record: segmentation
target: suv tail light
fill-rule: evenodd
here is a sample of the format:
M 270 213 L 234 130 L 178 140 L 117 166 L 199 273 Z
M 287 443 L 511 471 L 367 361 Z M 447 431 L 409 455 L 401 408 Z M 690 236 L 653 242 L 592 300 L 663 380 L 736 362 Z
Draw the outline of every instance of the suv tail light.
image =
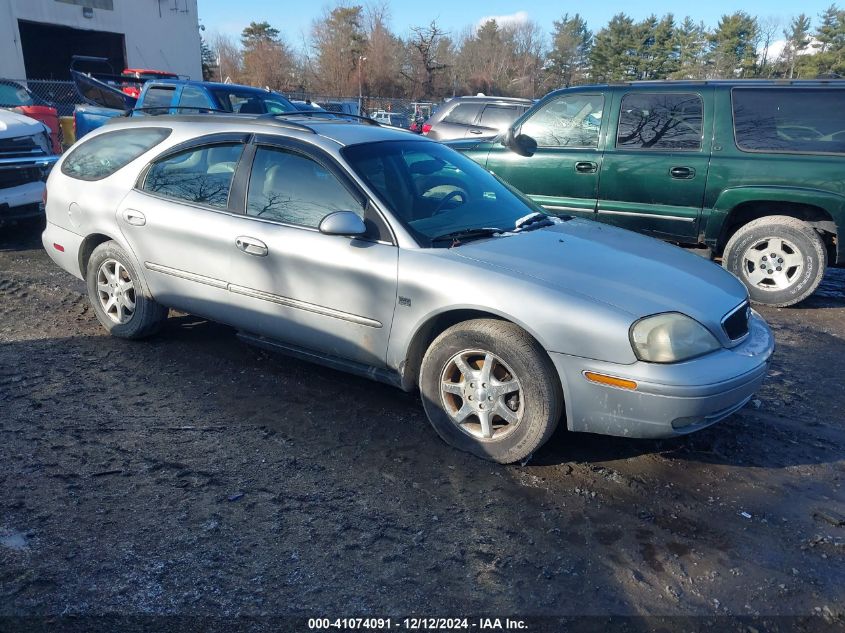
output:
M 430 130 L 432 129 L 432 125 L 428 123 L 424 123 L 422 127 L 422 134 L 427 135 Z

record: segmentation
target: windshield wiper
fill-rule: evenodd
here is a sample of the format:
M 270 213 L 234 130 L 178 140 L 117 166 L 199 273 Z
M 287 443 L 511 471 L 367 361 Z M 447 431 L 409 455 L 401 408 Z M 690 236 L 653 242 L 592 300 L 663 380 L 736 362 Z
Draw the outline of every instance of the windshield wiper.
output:
M 479 228 L 470 228 L 454 231 L 430 238 L 432 243 L 452 240 L 452 246 L 457 246 L 465 241 L 473 239 L 480 239 L 504 232 L 505 230 L 493 227 L 483 227 Z

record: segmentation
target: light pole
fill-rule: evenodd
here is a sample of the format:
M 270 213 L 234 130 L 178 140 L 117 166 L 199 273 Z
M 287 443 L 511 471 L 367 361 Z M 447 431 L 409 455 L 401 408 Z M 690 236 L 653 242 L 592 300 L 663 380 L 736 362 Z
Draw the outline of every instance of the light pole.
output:
M 362 89 L 362 68 L 363 62 L 367 60 L 367 56 L 358 56 L 358 80 L 359 88 L 358 111 L 358 115 L 361 116 L 362 114 L 362 102 L 363 98 Z

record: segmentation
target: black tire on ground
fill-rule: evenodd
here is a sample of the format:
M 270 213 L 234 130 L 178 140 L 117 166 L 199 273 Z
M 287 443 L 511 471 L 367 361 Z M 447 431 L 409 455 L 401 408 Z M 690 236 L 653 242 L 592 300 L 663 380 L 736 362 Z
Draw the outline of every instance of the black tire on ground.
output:
M 722 262 L 724 267 L 738 277 L 747 286 L 752 302 L 778 307 L 784 307 L 796 304 L 810 296 L 816 289 L 824 276 L 827 265 L 827 250 L 821 236 L 808 224 L 798 219 L 787 216 L 767 216 L 748 223 L 735 232 L 724 249 Z M 749 277 L 754 271 L 754 264 L 746 255 L 756 256 L 762 253 L 770 256 L 768 245 L 769 240 L 782 241 L 784 251 L 790 254 L 795 250 L 800 257 L 801 267 L 793 267 L 783 271 L 786 275 L 792 270 L 792 276 L 786 286 L 779 287 L 769 279 L 756 283 Z M 778 246 L 773 251 L 779 254 Z
M 448 444 L 482 458 L 505 464 L 525 460 L 549 439 L 561 418 L 563 398 L 557 372 L 542 347 L 522 329 L 509 322 L 492 319 L 478 319 L 459 323 L 447 329 L 432 342 L 425 355 L 420 372 L 420 389 L 426 414 L 437 432 Z M 497 371 L 504 372 L 504 377 L 497 380 L 511 380 L 515 376 L 520 386 L 518 401 L 518 422 L 505 427 L 502 418 L 497 421 L 507 430 L 502 437 L 482 438 L 463 430 L 447 412 L 446 398 L 457 398 L 459 403 L 451 402 L 453 411 L 468 402 L 463 397 L 441 392 L 441 384 L 444 374 L 455 356 L 467 350 L 476 350 L 493 354 L 504 363 L 497 366 Z M 472 369 L 479 369 L 484 361 L 480 361 Z
M 129 339 L 141 339 L 155 334 L 166 321 L 169 310 L 144 294 L 137 272 L 132 261 L 121 246 L 114 241 L 109 241 L 101 244 L 95 248 L 88 262 L 86 273 L 86 282 L 90 302 L 99 321 L 113 336 Z M 100 300 L 98 288 L 98 275 L 103 262 L 116 261 L 125 269 L 124 279 L 131 280 L 137 291 L 132 293 L 135 306 L 134 310 L 124 323 L 118 323 L 107 314 Z

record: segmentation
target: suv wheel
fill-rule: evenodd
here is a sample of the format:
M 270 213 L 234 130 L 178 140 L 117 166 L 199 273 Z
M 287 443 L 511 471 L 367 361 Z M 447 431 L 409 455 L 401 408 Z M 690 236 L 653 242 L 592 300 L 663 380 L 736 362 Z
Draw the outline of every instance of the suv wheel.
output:
M 810 226 L 801 220 L 786 216 L 770 216 L 757 219 L 741 227 L 728 241 L 723 254 L 723 266 L 739 278 L 747 287 L 752 301 L 763 304 L 779 307 L 794 305 L 812 294 L 823 278 L 827 264 L 827 252 L 821 236 Z
M 95 248 L 89 260 L 86 273 L 86 279 L 89 298 L 99 322 L 113 335 L 122 338 L 139 339 L 152 335 L 158 330 L 167 318 L 168 310 L 143 294 L 134 266 L 124 250 L 115 241 L 108 241 Z
M 508 322 L 484 319 L 463 322 L 449 328 L 434 340 L 423 359 L 420 375 L 420 388 L 425 410 L 436 431 L 448 443 L 457 448 L 498 463 L 511 463 L 525 459 L 546 442 L 555 429 L 561 415 L 562 395 L 554 367 L 539 344 L 520 328 Z

